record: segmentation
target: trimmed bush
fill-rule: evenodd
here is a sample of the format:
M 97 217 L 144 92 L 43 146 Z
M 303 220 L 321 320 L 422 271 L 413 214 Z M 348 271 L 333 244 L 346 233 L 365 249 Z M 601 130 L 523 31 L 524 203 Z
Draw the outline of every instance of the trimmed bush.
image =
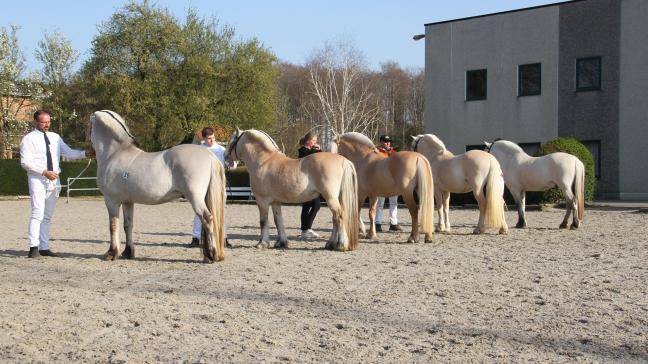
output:
M 540 148 L 536 156 L 542 156 L 556 152 L 562 152 L 574 155 L 585 165 L 585 201 L 591 201 L 594 195 L 596 182 L 594 164 L 594 160 L 590 152 L 584 145 L 574 138 L 568 137 L 561 137 L 546 142 Z M 564 194 L 559 188 L 553 188 L 542 193 L 541 200 L 546 203 L 556 203 L 564 201 Z
M 29 195 L 26 172 L 20 165 L 20 159 L 11 159 L 7 160 L 0 160 L 0 195 L 9 196 Z M 81 161 L 62 162 L 60 164 L 62 172 L 60 176 L 61 184 L 67 184 L 67 177 L 76 177 L 87 165 L 87 160 L 79 160 Z M 95 180 L 79 180 L 73 183 L 73 188 L 89 188 L 96 187 Z M 81 177 L 91 177 L 96 176 L 96 161 L 93 161 Z M 74 196 L 100 195 L 100 191 L 73 191 Z
M 250 186 L 249 178 L 249 174 L 246 166 L 240 166 L 235 169 L 231 169 L 226 171 L 226 176 L 227 182 L 230 187 L 246 187 Z

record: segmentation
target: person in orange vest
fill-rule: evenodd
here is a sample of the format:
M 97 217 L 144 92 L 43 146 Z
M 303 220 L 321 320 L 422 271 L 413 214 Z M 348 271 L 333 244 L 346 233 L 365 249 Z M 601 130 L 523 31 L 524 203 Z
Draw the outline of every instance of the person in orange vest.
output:
M 389 231 L 400 231 L 403 229 L 398 225 L 397 212 L 398 196 L 391 196 L 389 199 L 389 216 L 390 224 Z M 391 144 L 391 138 L 387 135 L 381 135 L 379 140 L 380 140 L 381 145 L 377 146 L 379 152 L 387 157 L 391 156 L 395 151 Z M 382 232 L 382 228 L 383 210 L 385 199 L 384 197 L 378 197 L 376 207 L 376 214 L 375 225 L 376 231 Z

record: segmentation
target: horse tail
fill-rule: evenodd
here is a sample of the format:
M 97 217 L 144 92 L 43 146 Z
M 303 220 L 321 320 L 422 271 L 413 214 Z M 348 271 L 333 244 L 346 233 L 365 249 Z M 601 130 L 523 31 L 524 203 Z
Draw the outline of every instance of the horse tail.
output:
M 501 167 L 495 158 L 489 155 L 490 164 L 488 173 L 486 178 L 485 189 L 485 194 L 486 202 L 484 223 L 487 228 L 500 228 L 505 225 L 504 214 L 504 200 L 503 196 L 504 192 L 504 185 Z
M 353 163 L 346 159 L 344 159 L 343 172 L 339 198 L 342 209 L 342 222 L 346 229 L 348 240 L 348 250 L 351 251 L 357 249 L 359 237 L 359 216 L 357 190 L 357 175 Z
M 225 183 L 225 178 L 224 169 L 220 162 L 216 158 L 212 158 L 211 176 L 205 200 L 206 205 L 212 217 L 212 240 L 216 250 L 215 261 L 220 261 L 225 259 L 224 232 L 224 227 Z M 205 242 L 203 245 L 204 253 L 207 253 L 208 246 Z M 207 229 L 203 228 L 203 235 Z M 209 254 L 204 255 L 209 257 Z
M 578 215 L 578 220 L 583 220 L 585 210 L 584 195 L 585 174 L 584 169 L 584 165 L 580 160 L 576 159 L 575 168 L 574 183 L 574 195 L 577 201 Z
M 420 156 L 417 161 L 417 180 L 419 203 L 419 219 L 421 228 L 421 232 L 432 234 L 434 231 L 434 185 L 432 173 L 430 165 L 426 158 L 422 156 Z

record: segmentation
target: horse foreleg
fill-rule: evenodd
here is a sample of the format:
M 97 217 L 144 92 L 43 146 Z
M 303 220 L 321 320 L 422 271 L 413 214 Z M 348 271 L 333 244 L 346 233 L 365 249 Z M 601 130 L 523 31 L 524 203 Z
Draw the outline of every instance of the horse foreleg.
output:
M 134 203 L 128 202 L 122 205 L 122 209 L 124 216 L 124 228 L 126 239 L 126 246 L 124 250 L 121 255 L 122 259 L 123 258 L 131 259 L 135 257 L 135 253 L 134 244 L 132 237 L 133 224 L 134 212 Z
M 361 213 L 362 207 L 367 196 L 366 194 L 358 192 L 358 198 L 359 196 L 358 203 L 358 214 L 360 231 L 361 237 L 366 238 L 367 236 L 366 232 L 366 228 L 363 219 L 362 221 Z
M 418 207 L 415 200 L 414 201 L 414 196 L 413 192 L 411 193 L 406 193 L 402 195 L 405 203 L 408 209 L 411 216 L 412 224 L 412 228 L 410 236 L 408 238 L 407 243 L 419 243 L 419 235 L 418 212 Z M 426 241 L 431 241 L 431 234 L 429 238 L 426 235 Z
M 119 255 L 120 246 L 119 229 L 119 213 L 120 203 L 113 203 L 106 201 L 106 205 L 108 210 L 109 217 L 110 243 L 110 247 L 103 257 L 107 260 L 114 260 L 118 259 Z
M 518 221 L 515 228 L 526 228 L 527 226 L 525 215 L 525 191 L 521 190 L 509 189 L 516 203 L 518 212 Z
M 446 191 L 444 192 L 443 193 L 443 210 L 445 225 L 445 231 L 448 232 L 451 230 L 451 227 L 449 219 L 449 210 L 450 196 L 450 192 Z
M 274 246 L 276 248 L 288 248 L 289 246 L 282 215 L 281 204 L 279 203 L 272 203 L 272 209 L 274 220 L 278 233 L 278 237 L 276 242 Z
M 257 200 L 258 207 L 260 216 L 260 221 L 261 235 L 259 243 L 255 246 L 258 248 L 269 248 L 269 223 L 268 219 L 269 203 L 264 201 Z
M 376 214 L 377 196 L 370 196 L 369 207 L 369 224 L 370 222 L 369 239 L 376 240 L 377 238 L 375 222 Z
M 436 190 L 435 193 L 435 210 L 437 210 L 438 216 L 438 223 L 436 228 L 435 231 L 438 232 L 444 231 L 445 227 L 444 219 L 443 202 L 443 192 L 440 190 Z

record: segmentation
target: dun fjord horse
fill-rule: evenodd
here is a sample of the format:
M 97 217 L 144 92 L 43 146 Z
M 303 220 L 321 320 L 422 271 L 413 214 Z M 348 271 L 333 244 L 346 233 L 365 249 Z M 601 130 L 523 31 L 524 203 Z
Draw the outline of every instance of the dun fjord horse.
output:
M 480 210 L 478 224 L 474 231 L 475 234 L 481 234 L 488 228 L 494 228 L 499 229 L 499 233 L 506 233 L 508 229 L 504 214 L 504 182 L 499 164 L 493 156 L 486 152 L 478 150 L 473 150 L 457 156 L 447 150 L 443 142 L 436 136 L 432 134 L 413 136 L 412 149 L 424 155 L 430 163 L 435 180 L 435 191 L 436 207 L 439 217 L 438 231 L 450 231 L 449 213 L 450 193 L 464 193 L 472 191 Z
M 333 216 L 333 231 L 326 245 L 326 249 L 342 251 L 357 249 L 358 238 L 357 176 L 353 164 L 341 156 L 325 152 L 316 153 L 300 159 L 289 158 L 281 152 L 274 141 L 266 133 L 256 130 L 239 131 L 238 127 L 232 135 L 226 150 L 226 162 L 242 160 L 247 167 L 250 175 L 250 186 L 256 200 L 260 214 L 261 236 L 257 248 L 267 248 L 269 244 L 269 233 L 268 210 L 271 205 L 278 236 L 274 248 L 288 248 L 288 240 L 284 225 L 281 208 L 281 203 L 302 203 L 322 196 L 327 202 Z
M 563 191 L 566 198 L 566 214 L 559 228 L 567 228 L 570 213 L 574 213 L 571 228 L 578 228 L 584 216 L 584 164 L 576 157 L 566 153 L 553 153 L 540 157 L 532 157 L 527 154 L 515 143 L 504 140 L 497 140 L 492 143 L 485 142 L 488 151 L 497 158 L 502 168 L 505 182 L 518 205 L 518 212 L 519 218 L 516 228 L 526 228 L 525 207 L 525 191 L 543 191 L 556 186 Z
M 334 146 L 339 154 L 351 160 L 355 166 L 358 174 L 358 199 L 360 208 L 366 198 L 370 198 L 369 218 L 370 222 L 370 239 L 376 239 L 375 221 L 376 205 L 376 198 L 380 196 L 387 197 L 401 194 L 412 218 L 412 230 L 407 243 L 419 242 L 419 217 L 421 225 L 421 232 L 425 234 L 425 242 L 432 242 L 433 226 L 434 186 L 430 164 L 420 153 L 406 151 L 394 153 L 391 157 L 386 157 L 379 153 L 370 139 L 362 134 L 355 132 L 348 132 L 339 137 Z M 418 191 L 419 207 L 417 207 L 414 195 L 414 191 Z M 365 234 L 365 226 L 361 223 L 362 233 Z
M 153 205 L 168 202 L 183 196 L 190 202 L 195 213 L 202 219 L 202 250 L 205 262 L 211 263 L 224 259 L 224 235 L 223 228 L 225 179 L 223 166 L 211 152 L 196 145 L 180 145 L 167 150 L 155 153 L 147 153 L 138 148 L 124 120 L 115 112 L 105 110 L 95 112 L 91 118 L 89 134 L 96 153 L 97 165 L 97 183 L 103 195 L 108 210 L 111 241 L 110 247 L 105 256 L 107 260 L 116 260 L 119 256 L 120 244 L 118 227 L 119 223 L 119 208 L 122 207 L 124 215 L 124 227 L 127 245 L 121 256 L 125 258 L 135 258 L 135 253 L 132 237 L 134 203 Z

